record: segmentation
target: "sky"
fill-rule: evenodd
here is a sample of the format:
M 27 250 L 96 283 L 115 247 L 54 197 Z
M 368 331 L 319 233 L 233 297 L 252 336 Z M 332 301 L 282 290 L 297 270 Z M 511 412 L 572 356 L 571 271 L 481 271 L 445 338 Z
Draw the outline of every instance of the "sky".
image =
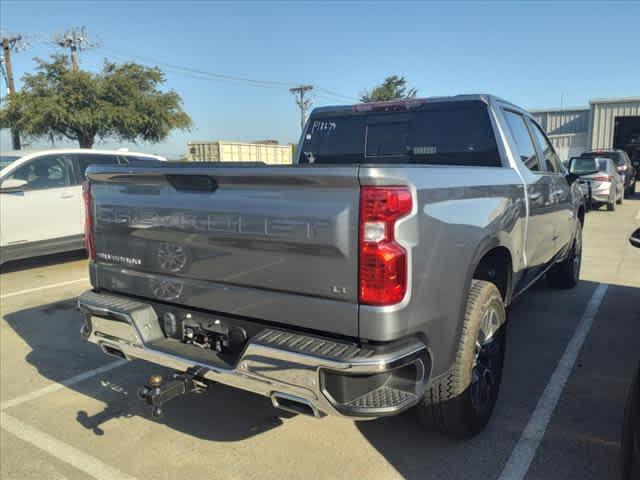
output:
M 435 96 L 465 93 L 492 93 L 528 109 L 586 106 L 591 98 L 640 96 L 640 73 L 638 25 L 640 3 L 552 2 L 309 2 L 117 1 L 27 1 L 1 0 L 0 23 L 3 32 L 20 33 L 29 39 L 30 48 L 12 55 L 17 88 L 24 73 L 34 72 L 33 57 L 45 58 L 59 49 L 46 40 L 72 27 L 86 26 L 88 36 L 100 45 L 80 53 L 81 69 L 97 72 L 105 59 L 118 62 L 131 61 L 158 66 L 166 72 L 166 88 L 178 91 L 194 124 L 190 132 L 175 131 L 162 144 L 121 144 L 111 141 L 95 144 L 95 148 L 125 147 L 177 158 L 185 153 L 187 140 L 223 140 L 246 141 L 276 139 L 282 143 L 297 142 L 300 132 L 300 114 L 288 86 L 314 84 L 314 106 L 355 103 L 361 94 L 392 74 L 404 75 L 410 87 L 418 88 L 418 96 Z M 270 82 L 267 86 L 256 86 L 248 81 L 213 79 L 184 69 Z M 7 131 L 0 133 L 0 147 L 6 149 L 10 143 Z

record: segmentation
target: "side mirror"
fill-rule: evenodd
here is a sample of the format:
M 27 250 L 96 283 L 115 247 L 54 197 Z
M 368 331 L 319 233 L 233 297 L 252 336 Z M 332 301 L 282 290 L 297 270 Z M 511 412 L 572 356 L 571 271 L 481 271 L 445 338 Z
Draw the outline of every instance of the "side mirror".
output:
M 6 179 L 0 183 L 0 192 L 13 192 L 22 191 L 28 182 L 25 180 L 10 178 Z
M 640 228 L 638 228 L 629 238 L 629 243 L 630 241 L 631 245 L 637 248 L 640 248 Z
M 569 171 L 569 172 L 566 177 L 569 184 L 571 184 L 575 182 L 580 177 L 592 175 L 598 173 L 598 170 L 594 170 L 590 171 L 583 171 L 579 173 L 573 173 Z
M 567 173 L 566 175 L 566 179 L 567 181 L 570 185 L 574 183 L 579 177 L 580 176 L 572 173 Z

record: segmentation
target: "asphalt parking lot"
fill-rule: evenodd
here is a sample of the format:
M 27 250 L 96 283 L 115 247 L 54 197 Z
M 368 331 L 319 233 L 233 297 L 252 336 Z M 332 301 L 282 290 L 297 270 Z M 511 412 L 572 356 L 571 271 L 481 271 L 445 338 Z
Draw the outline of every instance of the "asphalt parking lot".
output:
M 137 387 L 159 368 L 137 362 L 125 363 L 106 356 L 96 347 L 80 340 L 81 317 L 75 308 L 75 297 L 87 288 L 86 260 L 78 253 L 8 264 L 0 275 L 0 410 L 0 475 L 3 479 L 238 478 L 397 478 L 460 479 L 618 479 L 619 439 L 627 384 L 640 357 L 640 251 L 629 246 L 627 236 L 640 225 L 640 193 L 613 211 L 597 210 L 586 215 L 582 280 L 577 288 L 567 291 L 551 290 L 542 281 L 510 307 L 506 369 L 499 401 L 487 430 L 472 440 L 460 441 L 421 430 L 411 412 L 378 421 L 356 422 L 330 417 L 319 420 L 276 411 L 268 399 L 218 385 L 205 394 L 174 399 L 162 420 L 151 419 L 150 413 L 135 397 Z

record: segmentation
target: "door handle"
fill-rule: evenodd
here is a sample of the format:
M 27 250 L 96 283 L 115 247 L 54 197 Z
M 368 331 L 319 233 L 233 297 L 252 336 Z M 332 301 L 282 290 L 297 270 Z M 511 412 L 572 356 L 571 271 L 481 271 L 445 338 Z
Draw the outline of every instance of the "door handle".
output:
M 61 199 L 67 199 L 72 198 L 74 197 L 73 193 L 65 192 L 63 193 L 61 193 L 60 196 Z

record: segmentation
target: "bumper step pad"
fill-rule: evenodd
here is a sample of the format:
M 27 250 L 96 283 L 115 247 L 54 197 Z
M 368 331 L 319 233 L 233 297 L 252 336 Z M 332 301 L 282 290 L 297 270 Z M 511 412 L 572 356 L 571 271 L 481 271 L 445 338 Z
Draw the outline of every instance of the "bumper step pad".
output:
M 266 329 L 251 340 L 264 345 L 284 349 L 299 353 L 308 354 L 338 361 L 351 360 L 371 357 L 374 353 L 373 349 L 362 348 L 354 344 L 346 342 L 341 342 L 307 335 L 292 333 L 274 329 Z
M 414 401 L 416 399 L 416 395 L 410 392 L 405 391 L 386 386 L 382 386 L 370 392 L 349 402 L 346 406 L 357 409 L 385 409 L 398 407 Z

